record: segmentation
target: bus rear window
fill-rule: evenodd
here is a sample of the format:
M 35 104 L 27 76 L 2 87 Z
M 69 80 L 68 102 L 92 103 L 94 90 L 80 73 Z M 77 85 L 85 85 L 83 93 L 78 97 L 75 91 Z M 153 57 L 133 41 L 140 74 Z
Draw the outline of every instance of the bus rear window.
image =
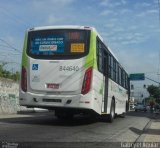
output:
M 74 29 L 59 30 L 55 29 L 57 30 L 46 30 L 36 31 L 32 31 L 28 33 L 28 39 L 27 54 L 32 57 L 34 58 L 43 59 L 54 59 L 79 58 L 84 56 L 87 55 L 87 54 L 89 50 L 89 41 L 90 31 L 86 30 L 72 30 Z

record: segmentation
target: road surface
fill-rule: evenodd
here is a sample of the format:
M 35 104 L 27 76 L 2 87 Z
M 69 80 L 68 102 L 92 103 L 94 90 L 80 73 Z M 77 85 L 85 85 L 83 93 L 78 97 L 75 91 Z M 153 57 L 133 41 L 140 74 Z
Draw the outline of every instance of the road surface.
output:
M 53 146 L 58 146 L 60 143 L 60 147 L 69 143 L 73 146 L 75 143 L 75 146 L 83 146 L 80 144 L 91 143 L 89 144 L 96 143 L 100 143 L 98 144 L 104 143 L 111 142 L 109 143 L 116 142 L 119 144 L 121 142 L 135 142 L 142 133 L 144 128 L 150 120 L 150 116 L 149 113 L 137 112 L 131 112 L 127 114 L 126 118 L 117 117 L 112 124 L 100 119 L 91 119 L 87 117 L 82 116 L 78 116 L 71 120 L 60 120 L 55 117 L 53 112 L 41 112 L 37 113 L 30 113 L 26 114 L 10 115 L 5 116 L 0 114 L 0 140 L 4 145 L 7 143 L 14 144 L 27 143 L 29 142 L 33 144 L 36 143 L 36 144 L 41 143 L 39 146 L 43 146 L 44 143 L 48 143 Z

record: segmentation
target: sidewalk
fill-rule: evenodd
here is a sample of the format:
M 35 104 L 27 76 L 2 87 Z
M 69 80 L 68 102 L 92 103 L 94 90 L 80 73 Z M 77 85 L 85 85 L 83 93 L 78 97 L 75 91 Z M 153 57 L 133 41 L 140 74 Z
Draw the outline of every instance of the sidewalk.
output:
M 160 142 L 160 113 L 154 113 L 151 118 L 150 122 L 148 123 L 144 129 L 144 131 L 142 135 L 140 137 L 138 141 L 139 142 Z

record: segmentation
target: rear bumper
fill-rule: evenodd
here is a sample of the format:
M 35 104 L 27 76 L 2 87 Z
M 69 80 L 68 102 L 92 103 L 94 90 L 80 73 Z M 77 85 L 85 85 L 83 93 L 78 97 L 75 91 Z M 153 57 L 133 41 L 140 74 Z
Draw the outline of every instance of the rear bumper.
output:
M 79 94 L 75 95 L 56 95 L 40 94 L 36 94 L 28 92 L 26 93 L 22 91 L 20 91 L 19 98 L 19 102 L 21 106 L 32 107 L 37 107 L 49 109 L 65 108 L 69 108 L 86 109 L 92 109 L 92 93 L 89 93 L 86 95 Z

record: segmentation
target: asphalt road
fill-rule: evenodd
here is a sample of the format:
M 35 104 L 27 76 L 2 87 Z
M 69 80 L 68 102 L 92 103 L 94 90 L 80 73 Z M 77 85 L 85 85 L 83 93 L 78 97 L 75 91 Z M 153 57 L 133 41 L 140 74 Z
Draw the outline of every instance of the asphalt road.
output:
M 127 114 L 126 118 L 117 117 L 112 124 L 110 123 L 97 118 L 98 119 L 91 119 L 87 117 L 79 116 L 76 117 L 72 120 L 61 120 L 56 118 L 52 112 L 47 113 L 47 112 L 43 113 L 41 112 L 39 113 L 32 113 L 17 115 L 11 115 L 5 116 L 0 115 L 0 141 L 4 143 L 5 142 L 14 142 L 18 143 L 20 142 L 24 143 L 26 142 L 41 143 L 40 146 L 43 147 L 48 147 L 43 145 L 43 142 L 50 143 L 53 147 L 53 142 L 75 142 L 75 145 L 81 147 L 81 143 L 85 143 L 87 142 L 92 143 L 99 142 L 97 143 L 118 142 L 135 142 L 138 137 L 142 134 L 144 128 L 150 120 L 150 114 L 141 112 L 131 112 Z M 55 144 L 58 146 L 58 143 Z

